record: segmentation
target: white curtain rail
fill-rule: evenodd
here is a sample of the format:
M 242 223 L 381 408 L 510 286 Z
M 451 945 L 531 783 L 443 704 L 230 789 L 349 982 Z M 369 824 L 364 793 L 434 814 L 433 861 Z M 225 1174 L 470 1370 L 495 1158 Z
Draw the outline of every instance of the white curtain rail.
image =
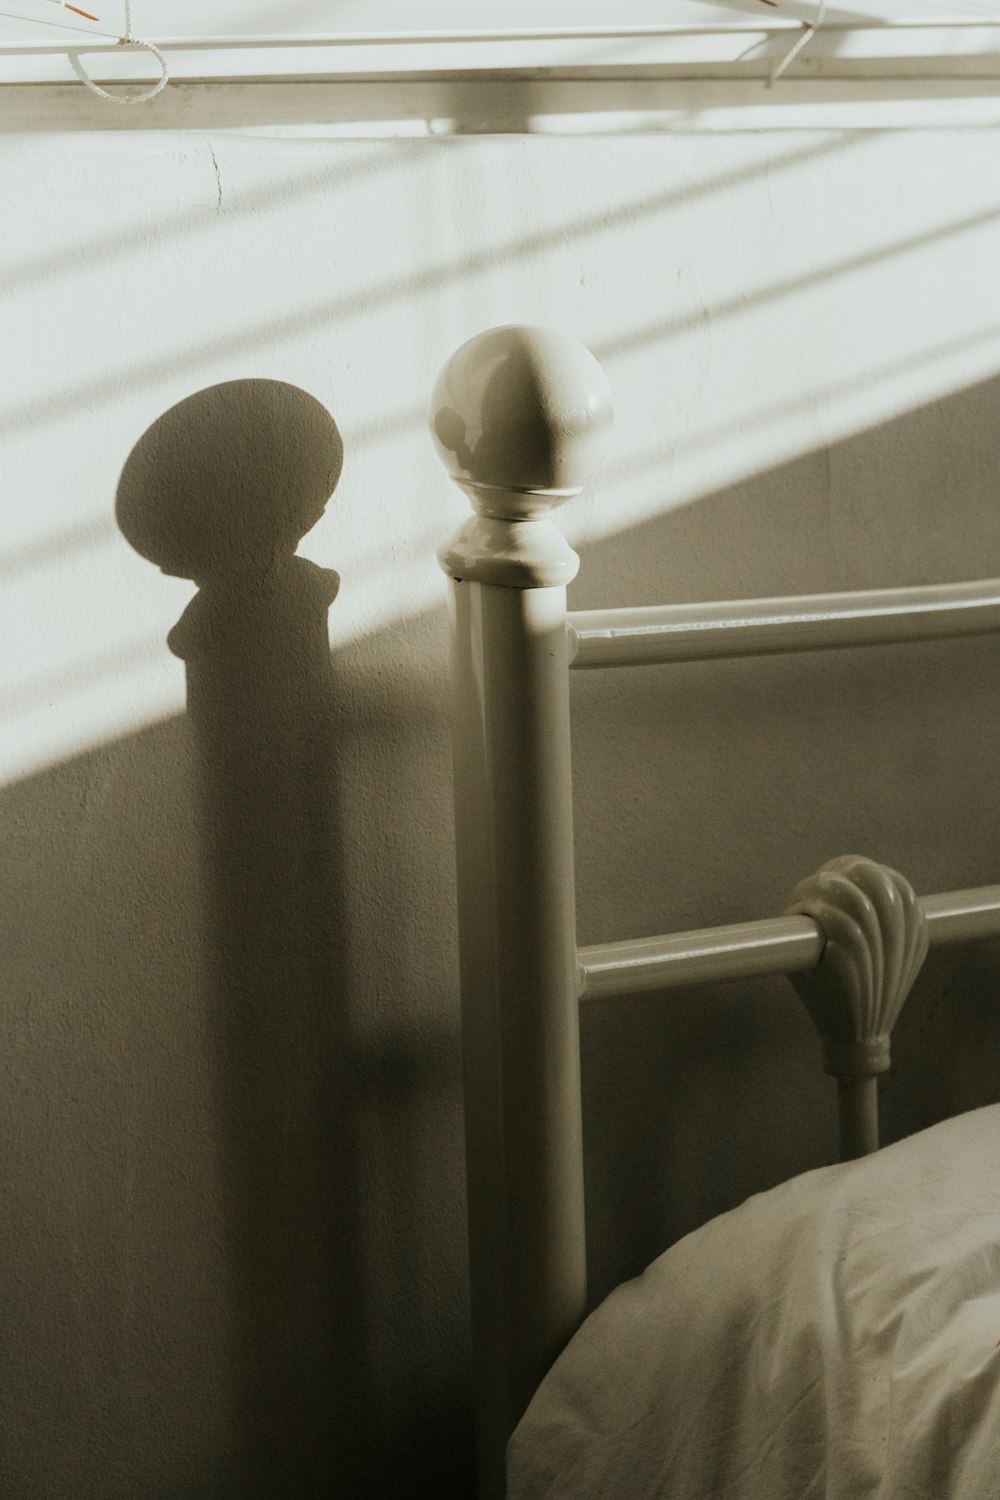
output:
M 486 30 L 394 31 L 306 34 L 280 34 L 149 37 L 163 51 L 200 51 L 305 48 L 358 48 L 382 46 L 438 46 L 513 43 L 575 42 L 712 37 L 741 32 L 766 36 L 799 31 L 804 23 L 800 17 L 737 16 L 730 22 L 697 25 L 676 24 L 562 28 L 505 28 Z M 993 17 L 923 17 L 915 19 L 872 19 L 861 16 L 849 21 L 826 21 L 823 34 L 952 30 L 1000 30 L 1000 15 Z M 17 41 L 0 44 L 0 55 L 24 55 L 82 51 L 97 53 L 120 44 L 118 36 L 103 30 L 87 31 L 79 43 L 51 41 Z
M 575 668 L 626 666 L 762 655 L 964 636 L 1000 631 L 1000 578 L 965 583 L 858 592 L 568 613 L 571 665 Z
M 647 992 L 763 975 L 780 975 L 809 970 L 819 962 L 824 940 L 816 923 L 808 916 L 794 915 L 670 935 L 581 947 L 578 951 L 581 1002 L 588 1002 Z M 1000 936 L 1000 884 L 920 898 L 932 945 Z
M 354 48 L 384 46 L 438 46 L 513 43 L 599 41 L 725 35 L 735 30 L 768 33 L 801 29 L 801 23 L 785 19 L 779 22 L 767 18 L 762 22 L 691 26 L 634 26 L 575 28 L 415 31 L 302 34 L 298 33 L 220 36 L 179 36 L 154 39 L 161 50 L 184 51 L 272 49 L 319 47 L 328 48 Z M 115 47 L 120 38 L 105 31 L 87 32 L 94 42 L 71 43 L 28 41 L 3 44 L 0 53 L 40 53 L 72 50 L 101 51 L 100 41 Z

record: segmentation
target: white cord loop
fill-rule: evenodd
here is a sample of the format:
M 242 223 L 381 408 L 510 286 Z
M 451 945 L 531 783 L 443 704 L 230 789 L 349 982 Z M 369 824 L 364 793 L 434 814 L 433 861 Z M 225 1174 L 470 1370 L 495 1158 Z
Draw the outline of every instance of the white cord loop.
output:
M 816 34 L 823 24 L 827 10 L 828 0 L 818 0 L 817 12 L 813 22 L 806 24 L 802 33 L 787 53 L 779 62 L 768 78 L 767 83 L 768 87 L 772 86 L 781 76 Z
M 119 38 L 118 45 L 137 50 L 145 50 L 155 57 L 161 69 L 161 76 L 152 87 L 138 93 L 112 93 L 95 82 L 86 71 L 77 53 L 69 53 L 69 60 L 78 77 L 90 91 L 107 101 L 121 105 L 140 104 L 152 100 L 165 88 L 169 80 L 168 64 L 160 49 L 153 43 L 136 38 L 134 34 L 132 11 L 132 0 L 124 0 L 125 24 L 125 35 Z

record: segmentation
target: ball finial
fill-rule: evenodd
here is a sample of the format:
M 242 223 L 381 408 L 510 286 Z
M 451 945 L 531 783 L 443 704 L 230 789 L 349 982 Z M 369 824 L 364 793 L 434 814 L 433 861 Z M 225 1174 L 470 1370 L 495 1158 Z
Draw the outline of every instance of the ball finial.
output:
M 484 331 L 461 346 L 444 367 L 433 392 L 430 415 L 431 431 L 445 467 L 483 515 L 525 521 L 548 511 L 581 490 L 599 466 L 610 442 L 613 417 L 611 390 L 597 359 L 583 345 L 557 332 L 540 327 L 509 325 Z

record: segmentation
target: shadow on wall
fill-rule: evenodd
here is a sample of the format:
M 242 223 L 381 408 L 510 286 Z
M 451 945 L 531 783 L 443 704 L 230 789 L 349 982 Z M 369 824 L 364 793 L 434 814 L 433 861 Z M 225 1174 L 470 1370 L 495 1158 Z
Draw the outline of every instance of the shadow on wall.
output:
M 123 470 L 116 505 L 120 527 L 134 547 L 166 572 L 192 578 L 200 589 L 168 639 L 186 665 L 188 721 L 195 748 L 213 1009 L 208 1018 L 215 1054 L 228 1281 L 237 1338 L 241 1493 L 264 1497 L 320 1495 L 335 1481 L 362 1495 L 383 1485 L 366 1420 L 375 1401 L 373 1303 L 360 1245 L 367 1205 L 363 1047 L 350 999 L 350 919 L 342 898 L 342 841 L 336 797 L 339 755 L 352 752 L 338 732 L 337 680 L 328 645 L 327 614 L 339 587 L 338 575 L 293 554 L 299 541 L 320 518 L 340 476 L 344 449 L 334 420 L 317 401 L 292 385 L 247 379 L 205 389 L 171 409 L 143 436 Z M 403 1091 L 419 1085 L 420 1056 L 381 1057 L 382 1084 Z M 393 1487 L 405 1494 L 405 1479 L 393 1474 Z
M 336 577 L 293 555 L 335 486 L 342 456 L 334 422 L 308 395 L 274 381 L 241 381 L 197 393 L 154 424 L 124 467 L 117 508 L 122 528 L 142 554 L 200 586 L 170 640 L 188 668 L 189 714 L 0 791 L 3 949 L 0 1278 L 6 1324 L 0 1355 L 0 1488 L 5 1500 L 229 1500 L 229 1496 L 467 1497 L 470 1483 L 461 1130 L 443 608 L 329 654 L 325 625 Z M 856 849 L 898 866 L 922 892 L 995 880 L 1000 860 L 995 821 L 981 814 L 995 794 L 998 642 L 982 640 L 574 677 L 580 940 L 586 942 L 775 913 L 797 879 L 834 854 Z M 637 1269 L 677 1234 L 787 1175 L 827 1160 L 835 1139 L 832 1097 L 790 986 L 776 980 L 594 1007 L 584 1019 L 588 1185 L 594 1294 Z M 1000 381 L 991 381 L 584 549 L 574 607 L 830 589 L 978 575 L 999 551 Z M 889 1138 L 997 1095 L 995 990 L 1000 944 L 936 954 L 904 1013 L 886 1100 Z
M 8 840 L 14 968 L 22 981 L 7 1040 L 17 1086 L 6 1091 L 4 1168 L 14 1178 L 0 1283 L 16 1285 L 6 1357 L 0 1489 L 7 1500 L 76 1494 L 94 1499 L 351 1496 L 466 1494 L 471 1464 L 462 1289 L 464 1250 L 441 1205 L 460 1202 L 458 1064 L 449 937 L 440 954 L 418 952 L 425 917 L 447 935 L 453 894 L 446 878 L 429 891 L 424 817 L 447 827 L 447 748 L 435 705 L 407 698 L 408 653 L 353 647 L 332 662 L 326 625 L 338 575 L 293 554 L 336 487 L 344 453 L 333 417 L 307 393 L 276 381 L 242 380 L 202 390 L 163 414 L 125 463 L 116 499 L 119 527 L 144 558 L 200 587 L 168 641 L 187 666 L 188 714 L 11 789 L 0 798 Z M 398 778 L 416 806 L 387 827 L 378 812 Z M 443 657 L 419 627 L 411 644 L 416 657 Z
M 118 524 L 133 547 L 168 573 L 194 579 L 200 589 L 169 637 L 170 649 L 186 663 L 188 719 L 195 750 L 196 794 L 204 874 L 212 1007 L 206 1017 L 215 1059 L 227 1279 L 236 1334 L 243 1483 L 253 1496 L 313 1495 L 344 1466 L 343 1446 L 357 1429 L 365 1343 L 363 1287 L 355 1242 L 360 1200 L 350 1098 L 350 1031 L 340 976 L 339 934 L 332 927 L 340 840 L 333 800 L 332 673 L 326 619 L 340 578 L 293 554 L 297 543 L 320 518 L 339 478 L 344 450 L 335 424 L 321 404 L 295 387 L 274 381 L 244 380 L 204 389 L 168 411 L 143 436 L 123 469 L 117 497 Z

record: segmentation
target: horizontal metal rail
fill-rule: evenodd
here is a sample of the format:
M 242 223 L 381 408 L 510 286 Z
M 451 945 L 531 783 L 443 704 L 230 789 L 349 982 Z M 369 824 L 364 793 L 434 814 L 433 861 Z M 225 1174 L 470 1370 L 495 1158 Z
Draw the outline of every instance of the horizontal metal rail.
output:
M 580 1001 L 587 1002 L 658 990 L 755 976 L 787 974 L 815 967 L 821 956 L 825 939 L 816 923 L 805 915 L 791 915 L 765 920 L 579 948 Z M 932 945 L 1000 936 L 1000 884 L 920 898 Z
M 572 667 L 576 668 L 626 666 L 763 655 L 964 636 L 1000 631 L 1000 578 L 971 582 L 881 590 L 568 613 Z
M 430 46 L 538 42 L 619 41 L 724 35 L 740 32 L 773 36 L 802 29 L 799 17 L 734 15 L 730 21 L 711 23 L 654 23 L 629 25 L 485 28 L 481 29 L 387 30 L 349 32 L 180 35 L 153 38 L 161 49 L 174 51 L 241 50 L 310 47 Z M 1000 29 L 1000 18 L 984 15 L 903 17 L 898 19 L 868 18 L 861 15 L 840 21 L 831 18 L 823 25 L 823 34 L 842 33 L 932 31 L 972 31 Z M 102 39 L 117 45 L 121 37 L 115 32 L 39 17 L 30 17 L 30 24 L 79 33 L 84 40 L 78 43 L 39 40 L 16 40 L 1 44 L 0 54 L 76 50 L 99 51 Z M 29 17 L 12 17 L 22 21 L 29 25 Z

